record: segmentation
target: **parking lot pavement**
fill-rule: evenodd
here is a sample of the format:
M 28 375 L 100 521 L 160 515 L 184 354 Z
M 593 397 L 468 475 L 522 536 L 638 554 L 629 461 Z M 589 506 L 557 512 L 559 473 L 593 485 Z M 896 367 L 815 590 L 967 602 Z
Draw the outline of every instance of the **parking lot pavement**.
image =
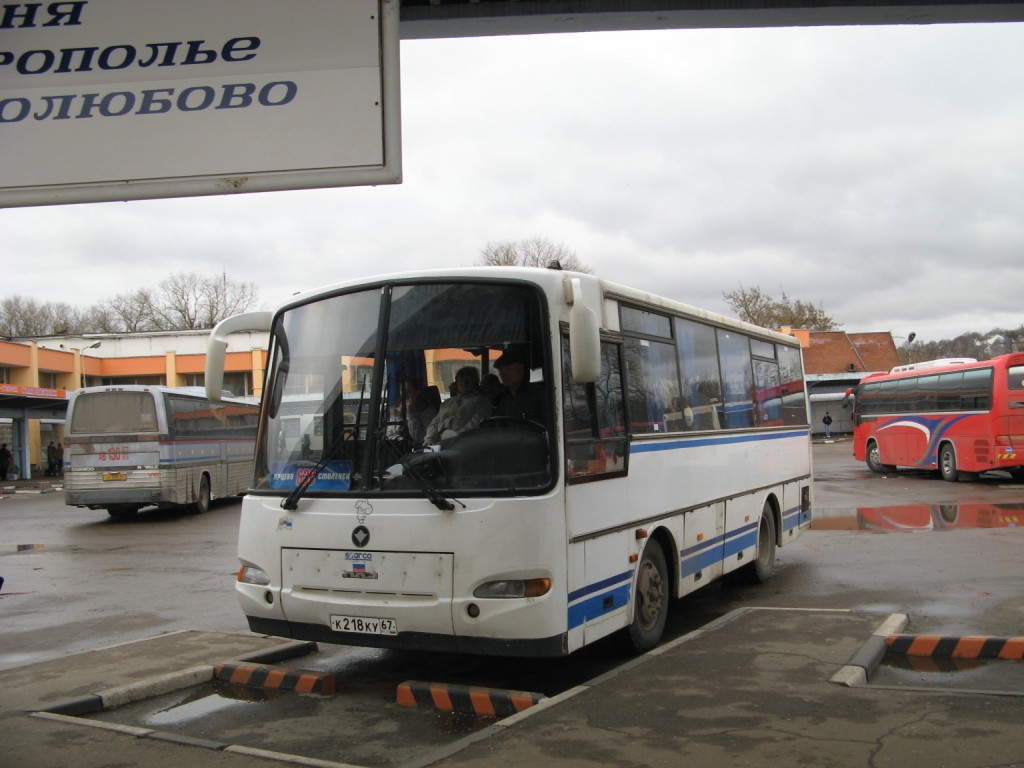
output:
M 955 765 L 961 767 L 1024 764 L 1024 729 L 1020 728 L 1021 692 L 1003 695 L 845 686 L 831 680 L 858 655 L 889 615 L 838 610 L 758 609 L 744 608 L 636 659 L 595 680 L 404 764 L 403 768 L 428 765 L 514 768 L 518 766 L 675 765 L 727 766 L 753 764 L 859 766 Z M 4 704 L 0 724 L 3 728 L 5 767 L 73 766 L 89 768 L 119 764 L 158 768 L 193 761 L 205 766 L 236 766 L 274 763 L 216 745 L 217 734 L 209 734 L 206 748 L 183 739 L 163 741 L 133 733 L 83 727 L 70 720 L 46 720 L 13 711 L 48 705 L 104 687 L 141 681 L 174 667 L 185 668 L 272 649 L 280 641 L 254 636 L 194 632 L 180 633 L 0 673 Z M 307 758 L 306 765 L 330 764 Z

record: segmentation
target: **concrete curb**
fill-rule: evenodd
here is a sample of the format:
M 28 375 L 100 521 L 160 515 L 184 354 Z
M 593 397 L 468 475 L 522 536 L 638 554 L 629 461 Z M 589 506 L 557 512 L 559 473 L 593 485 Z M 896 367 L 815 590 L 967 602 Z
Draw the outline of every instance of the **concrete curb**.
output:
M 191 667 L 144 680 L 76 697 L 33 711 L 72 716 L 83 716 L 122 706 L 173 691 L 212 681 L 215 673 L 215 664 Z M 244 655 L 235 661 L 241 663 L 269 663 L 315 652 L 319 649 L 315 642 L 293 641 L 272 648 Z
M 397 686 L 396 703 L 402 707 L 432 706 L 441 711 L 471 714 L 480 717 L 505 717 L 525 711 L 547 698 L 544 694 L 538 693 L 460 685 L 414 681 L 406 681 Z
M 896 634 L 885 637 L 886 651 L 890 654 L 920 657 L 966 659 L 983 659 L 1024 660 L 1024 637 L 1004 638 L 981 636 L 966 636 L 962 637 L 901 635 Z
M 831 682 L 849 687 L 858 687 L 866 685 L 868 680 L 877 668 L 886 652 L 886 637 L 901 632 L 906 626 L 909 618 L 904 614 L 891 614 L 875 631 L 858 652 L 831 678 Z
M 223 663 L 216 665 L 214 672 L 215 679 L 239 685 L 268 689 L 329 695 L 336 691 L 335 675 L 329 673 L 282 669 L 262 664 L 246 663 Z

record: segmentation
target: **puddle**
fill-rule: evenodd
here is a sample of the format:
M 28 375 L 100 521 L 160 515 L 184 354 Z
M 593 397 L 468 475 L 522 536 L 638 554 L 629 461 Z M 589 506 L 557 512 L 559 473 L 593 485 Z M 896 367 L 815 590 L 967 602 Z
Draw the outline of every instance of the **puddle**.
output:
M 165 727 L 182 725 L 233 708 L 245 707 L 255 703 L 266 701 L 277 697 L 278 691 L 253 688 L 225 683 L 214 683 L 209 686 L 204 686 L 177 702 L 147 715 L 142 719 L 145 725 L 153 727 Z
M 931 504 L 920 503 L 891 506 L 863 507 L 852 509 L 815 509 L 812 518 L 812 530 L 861 530 L 877 532 L 925 531 L 937 531 L 954 529 L 1015 527 L 1024 524 L 1024 503 L 1000 504 L 987 503 Z

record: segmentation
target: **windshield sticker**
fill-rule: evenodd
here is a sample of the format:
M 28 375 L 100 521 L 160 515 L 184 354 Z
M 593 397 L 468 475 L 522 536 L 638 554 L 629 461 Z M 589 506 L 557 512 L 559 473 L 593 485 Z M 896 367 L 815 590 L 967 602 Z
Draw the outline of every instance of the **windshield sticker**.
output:
M 308 490 L 347 491 L 350 486 L 352 467 L 352 461 L 335 460 L 326 462 L 321 466 L 317 467 L 299 462 L 277 462 L 273 465 L 269 488 L 276 490 L 292 490 L 300 484 L 316 469 L 317 475 L 308 486 Z

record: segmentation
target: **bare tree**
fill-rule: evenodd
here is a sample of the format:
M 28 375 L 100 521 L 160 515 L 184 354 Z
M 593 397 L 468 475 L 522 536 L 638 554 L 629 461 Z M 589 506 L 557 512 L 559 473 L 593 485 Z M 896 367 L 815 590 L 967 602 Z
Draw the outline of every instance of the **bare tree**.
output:
M 153 330 L 157 327 L 154 312 L 155 299 L 150 289 L 138 289 L 129 293 L 120 294 L 109 301 L 104 317 L 111 321 L 115 331 L 136 332 Z M 93 329 L 95 333 L 99 329 Z
M 195 273 L 179 273 L 162 280 L 153 302 L 153 316 L 156 327 L 162 330 L 186 330 L 212 328 L 219 321 L 233 314 L 245 311 L 255 303 L 258 292 L 253 282 L 244 283 L 231 280 L 225 276 L 205 278 Z
M 14 295 L 0 300 L 0 334 L 10 337 L 26 337 L 76 333 L 81 332 L 84 325 L 81 313 L 66 303 L 39 302 L 34 299 Z
M 557 244 L 544 238 L 534 237 L 516 241 L 509 240 L 489 243 L 482 249 L 478 264 L 484 266 L 518 266 L 546 268 L 556 261 L 564 270 L 590 273 L 594 271 L 580 260 L 577 255 L 563 244 Z
M 791 300 L 783 290 L 781 298 L 775 298 L 767 295 L 758 288 L 746 289 L 740 286 L 737 290 L 723 293 L 723 298 L 740 319 L 763 327 L 776 329 L 784 326 L 811 331 L 832 331 L 839 329 L 839 324 L 819 306 L 800 300 Z
M 254 282 L 239 282 L 228 279 L 225 274 L 218 278 L 209 278 L 205 284 L 202 327 L 211 328 L 224 318 L 246 311 L 255 304 L 258 296 L 258 290 Z

